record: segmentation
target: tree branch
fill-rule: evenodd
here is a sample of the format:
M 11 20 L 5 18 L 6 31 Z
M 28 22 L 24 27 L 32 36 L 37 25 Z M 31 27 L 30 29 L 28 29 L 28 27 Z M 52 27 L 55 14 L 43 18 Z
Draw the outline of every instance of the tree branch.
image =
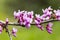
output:
M 51 20 L 44 21 L 39 24 L 42 24 L 50 22 L 60 21 L 60 20 L 53 19 L 49 19 Z M 23 26 L 18 23 L 13 22 L 9 22 L 8 25 L 20 26 Z M 6 23 L 0 20 L 1 23 L 5 24 Z M 35 23 L 30 24 L 33 25 L 35 25 Z
M 39 24 L 42 24 L 50 22 L 58 21 L 60 20 L 52 19 L 50 20 L 44 21 Z M 19 23 L 10 22 L 8 25 L 12 25 L 19 26 L 24 26 L 19 24 Z M 30 24 L 33 25 L 35 25 L 35 23 Z

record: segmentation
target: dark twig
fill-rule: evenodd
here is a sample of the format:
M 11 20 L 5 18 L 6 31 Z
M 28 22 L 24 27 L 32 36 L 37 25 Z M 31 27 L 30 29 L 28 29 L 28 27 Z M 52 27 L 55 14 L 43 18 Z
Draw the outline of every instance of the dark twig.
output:
M 50 22 L 58 21 L 60 20 L 52 19 L 50 20 L 41 22 L 40 24 L 42 24 Z M 11 25 L 20 26 L 24 26 L 19 24 L 20 23 L 11 23 L 11 22 L 7 25 Z M 35 23 L 30 24 L 33 25 L 35 25 Z

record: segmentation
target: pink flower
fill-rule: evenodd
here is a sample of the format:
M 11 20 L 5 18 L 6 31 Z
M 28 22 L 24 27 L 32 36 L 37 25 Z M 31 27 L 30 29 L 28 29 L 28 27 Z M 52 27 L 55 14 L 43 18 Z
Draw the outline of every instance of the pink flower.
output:
M 32 10 L 31 12 L 28 12 L 27 15 L 28 17 L 33 18 L 34 17 L 33 14 L 34 14 Z
M 45 15 L 48 11 L 49 11 L 53 10 L 50 5 L 49 7 L 44 10 L 43 8 L 42 10 Z
M 43 15 L 41 16 L 43 20 L 49 20 L 51 17 L 52 11 L 50 10 L 53 10 L 50 5 L 49 7 L 44 10 L 45 9 L 42 9 L 43 13 Z
M 53 10 L 50 5 L 48 8 L 48 10 L 52 11 L 50 10 Z
M 34 15 L 33 17 L 33 11 L 29 12 L 25 11 L 21 11 L 19 9 L 17 13 L 15 12 L 14 11 L 14 16 L 17 20 L 18 18 L 18 23 L 21 25 L 25 25 L 27 29 L 28 28 L 29 28 L 31 23 L 32 23 Z
M 0 35 L 2 32 L 2 26 L 0 24 Z
M 38 24 L 36 24 L 38 28 L 40 28 L 43 32 L 44 29 L 42 25 Z
M 22 23 L 27 27 L 25 28 L 30 28 L 31 25 L 30 25 L 32 22 L 33 21 L 32 18 L 26 18 L 24 22 Z
M 60 20 L 60 10 L 58 9 L 59 10 L 54 10 L 55 16 L 56 14 L 56 19 L 59 20 Z
M 43 21 L 40 15 L 39 14 L 35 14 L 35 20 L 34 20 L 36 24 L 39 24 Z
M 14 15 L 15 19 L 19 19 L 20 17 L 21 15 L 22 17 L 25 11 L 22 11 L 18 10 L 18 12 L 14 11 Z
M 7 25 L 9 21 L 7 17 L 6 20 L 6 25 Z
M 52 27 L 53 23 L 49 22 L 46 27 L 47 32 L 51 34 L 52 32 Z
M 14 14 L 15 20 L 17 17 L 16 10 L 15 12 L 14 10 Z
M 13 28 L 12 31 L 13 36 L 16 37 L 16 35 L 17 29 L 15 28 Z
M 35 15 L 35 20 L 34 20 L 37 27 L 41 29 L 42 30 L 44 30 L 44 28 L 39 24 L 43 21 L 40 15 L 38 14 Z
M 30 26 L 31 26 L 29 22 L 26 22 L 25 25 L 26 28 L 30 28 Z

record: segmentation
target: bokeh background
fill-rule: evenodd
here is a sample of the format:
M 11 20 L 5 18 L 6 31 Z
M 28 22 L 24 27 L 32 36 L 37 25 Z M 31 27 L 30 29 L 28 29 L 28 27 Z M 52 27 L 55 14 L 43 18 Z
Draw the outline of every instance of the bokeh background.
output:
M 21 10 L 34 11 L 34 13 L 41 14 L 42 14 L 42 9 L 47 7 L 52 6 L 53 9 L 60 9 L 60 0 L 0 0 L 0 20 L 6 21 L 5 20 L 8 16 L 9 20 L 9 21 L 14 22 L 12 21 L 16 21 L 13 16 L 13 12 L 16 11 L 18 11 L 20 9 Z M 12 27 L 16 27 L 18 29 L 17 36 L 18 37 L 13 37 L 12 35 L 13 40 L 60 40 L 60 22 L 58 21 L 56 22 L 52 22 L 54 23 L 53 28 L 53 34 L 49 34 L 45 31 L 47 30 L 42 31 L 39 29 L 34 25 L 32 25 L 30 29 L 27 29 L 23 27 L 17 26 L 10 26 L 8 27 L 10 31 L 12 28 Z M 0 40 L 9 40 L 9 36 L 8 35 L 5 31 L 5 29 L 2 33 L 1 35 L 0 33 Z M 43 24 L 44 27 L 47 25 Z

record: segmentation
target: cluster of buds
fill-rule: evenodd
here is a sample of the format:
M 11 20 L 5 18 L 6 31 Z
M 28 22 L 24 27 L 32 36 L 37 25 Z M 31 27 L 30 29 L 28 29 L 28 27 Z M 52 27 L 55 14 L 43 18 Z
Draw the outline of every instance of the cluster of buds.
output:
M 25 25 L 26 28 L 30 28 L 30 24 L 32 23 L 34 15 L 33 17 L 33 11 L 29 12 L 25 11 L 22 11 L 18 10 L 18 12 L 14 11 L 14 15 L 15 19 L 17 19 L 19 24 L 21 25 Z
M 42 8 L 43 14 L 41 17 L 44 19 L 42 20 L 49 20 L 51 17 L 53 8 L 52 10 L 51 6 L 49 6 L 49 7 L 44 10 L 44 8 L 43 10 Z
M 30 12 L 23 10 L 25 11 L 22 11 L 18 10 L 18 12 L 14 11 L 14 18 L 18 20 L 17 22 L 21 25 L 23 25 L 27 28 L 30 28 L 31 24 L 33 23 L 37 24 L 35 25 L 42 30 L 44 30 L 44 28 L 41 24 L 42 22 L 47 21 L 53 18 L 52 17 L 52 16 L 57 17 L 54 19 L 59 20 L 60 20 L 60 10 L 53 10 L 50 5 L 48 8 L 44 9 L 42 9 L 43 14 L 42 15 L 38 14 L 35 14 L 35 16 L 33 11 L 30 11 Z M 52 27 L 52 24 L 53 23 L 48 23 L 46 29 L 48 33 L 52 33 L 51 27 Z M 53 16 L 53 14 L 54 14 L 54 15 Z M 50 25 L 51 25 L 51 26 L 50 26 Z

